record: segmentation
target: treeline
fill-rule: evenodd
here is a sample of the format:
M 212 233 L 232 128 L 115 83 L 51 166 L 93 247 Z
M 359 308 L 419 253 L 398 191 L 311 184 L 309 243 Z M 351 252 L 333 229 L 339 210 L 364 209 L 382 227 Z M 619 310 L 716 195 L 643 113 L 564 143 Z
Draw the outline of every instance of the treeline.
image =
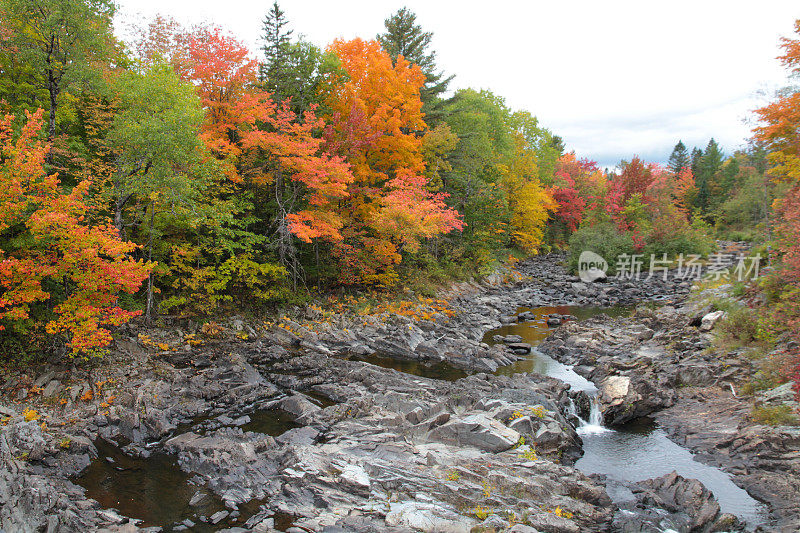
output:
M 0 0 L 0 108 L 3 113 L 0 166 L 0 325 L 3 345 L 25 341 L 43 350 L 63 340 L 74 353 L 88 353 L 109 344 L 107 327 L 123 323 L 136 313 L 198 315 L 265 308 L 303 300 L 311 289 L 393 289 L 488 272 L 500 259 L 579 244 L 601 245 L 612 236 L 621 249 L 683 251 L 709 248 L 709 223 L 742 214 L 726 202 L 748 186 L 754 156 L 740 153 L 719 165 L 662 168 L 634 158 L 617 173 L 602 173 L 594 163 L 564 152 L 564 143 L 528 112 L 509 109 L 502 98 L 486 90 L 448 90 L 452 77 L 438 67 L 429 32 L 423 30 L 410 10 L 402 9 L 385 20 L 385 31 L 372 40 L 333 41 L 324 50 L 296 36 L 276 2 L 264 17 L 261 51 L 253 52 L 222 29 L 209 25 L 186 27 L 160 16 L 122 43 L 111 30 L 116 7 L 108 0 Z M 697 161 L 713 161 L 707 149 Z
M 753 138 L 745 149 L 738 150 L 727 157 L 712 137 L 704 149 L 695 147 L 690 151 L 680 140 L 675 146 L 669 158 L 668 168 L 675 172 L 682 168 L 690 169 L 695 181 L 695 189 L 691 201 L 695 211 L 716 228 L 718 236 L 731 240 L 764 241 L 768 236 L 773 201 L 785 195 L 787 188 L 784 183 L 772 179 L 766 173 L 770 167 L 767 150 L 762 142 Z

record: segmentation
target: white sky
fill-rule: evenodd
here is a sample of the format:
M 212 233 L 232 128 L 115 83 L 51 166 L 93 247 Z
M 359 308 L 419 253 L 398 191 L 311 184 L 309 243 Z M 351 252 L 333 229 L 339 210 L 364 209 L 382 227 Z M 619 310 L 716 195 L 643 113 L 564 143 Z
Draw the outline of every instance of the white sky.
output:
M 608 167 L 636 153 L 649 161 L 665 161 L 679 138 L 689 147 L 704 146 L 712 135 L 728 153 L 745 143 L 751 126 L 744 123 L 752 110 L 765 102 L 765 94 L 786 83 L 784 73 L 777 60 L 779 36 L 791 36 L 795 19 L 800 18 L 800 3 L 796 0 L 729 1 L 703 0 L 604 0 L 452 1 L 430 0 L 282 0 L 280 4 L 295 31 L 321 47 L 335 38 L 372 38 L 383 29 L 383 20 L 404 5 L 413 10 L 423 28 L 434 33 L 433 44 L 440 68 L 456 76 L 451 87 L 487 88 L 504 97 L 512 109 L 527 109 L 540 118 L 541 123 L 565 139 L 567 147 Z M 256 50 L 263 18 L 273 0 L 119 0 L 122 6 L 121 21 L 132 20 L 136 13 L 149 17 L 159 12 L 183 22 L 211 21 L 227 29 Z

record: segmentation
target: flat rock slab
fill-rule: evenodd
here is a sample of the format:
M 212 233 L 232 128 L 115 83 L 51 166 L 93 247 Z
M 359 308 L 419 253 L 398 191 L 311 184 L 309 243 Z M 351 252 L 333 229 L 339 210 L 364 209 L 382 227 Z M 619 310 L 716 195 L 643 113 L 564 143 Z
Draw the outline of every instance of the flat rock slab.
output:
M 452 420 L 434 429 L 428 433 L 428 438 L 432 440 L 464 446 L 471 446 L 486 451 L 494 453 L 505 451 L 513 447 L 519 440 L 520 436 L 518 432 L 491 418 L 484 414 L 474 414 Z

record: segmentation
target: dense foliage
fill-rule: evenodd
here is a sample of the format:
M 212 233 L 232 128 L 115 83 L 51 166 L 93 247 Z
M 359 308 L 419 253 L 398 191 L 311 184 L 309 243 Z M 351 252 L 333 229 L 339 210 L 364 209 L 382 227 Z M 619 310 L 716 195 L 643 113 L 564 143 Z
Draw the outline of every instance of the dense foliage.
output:
M 797 343 L 800 338 L 800 147 L 797 141 L 800 130 L 800 87 L 795 85 L 780 92 L 775 101 L 756 111 L 761 123 L 755 130 L 755 138 L 767 153 L 766 158 L 770 166 L 768 174 L 785 192 L 775 200 L 776 216 L 776 267 L 774 272 L 763 281 L 772 304 L 762 319 L 777 331 L 771 331 L 772 337 L 787 333 L 794 342 L 790 349 L 795 365 L 791 371 L 794 379 L 796 392 L 800 395 L 800 348 Z M 779 58 L 795 81 L 800 74 L 800 38 L 783 38 L 782 43 L 784 54 Z M 795 24 L 795 33 L 800 37 L 800 19 Z

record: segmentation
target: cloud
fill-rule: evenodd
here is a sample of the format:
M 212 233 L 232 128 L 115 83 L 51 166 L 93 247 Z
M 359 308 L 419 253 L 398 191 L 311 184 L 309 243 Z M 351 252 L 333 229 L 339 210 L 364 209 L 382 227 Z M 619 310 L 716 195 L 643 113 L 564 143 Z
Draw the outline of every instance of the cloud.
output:
M 635 154 L 650 162 L 666 163 L 674 145 L 681 139 L 690 150 L 694 146 L 704 148 L 712 136 L 729 155 L 745 143 L 750 134 L 750 126 L 743 121 L 757 104 L 750 94 L 707 107 L 686 108 L 681 110 L 658 110 L 650 113 L 616 116 L 591 117 L 584 120 L 576 120 L 548 125 L 558 134 L 564 137 L 567 147 L 582 156 L 595 160 L 603 167 L 612 167 L 622 159 L 629 159 Z

